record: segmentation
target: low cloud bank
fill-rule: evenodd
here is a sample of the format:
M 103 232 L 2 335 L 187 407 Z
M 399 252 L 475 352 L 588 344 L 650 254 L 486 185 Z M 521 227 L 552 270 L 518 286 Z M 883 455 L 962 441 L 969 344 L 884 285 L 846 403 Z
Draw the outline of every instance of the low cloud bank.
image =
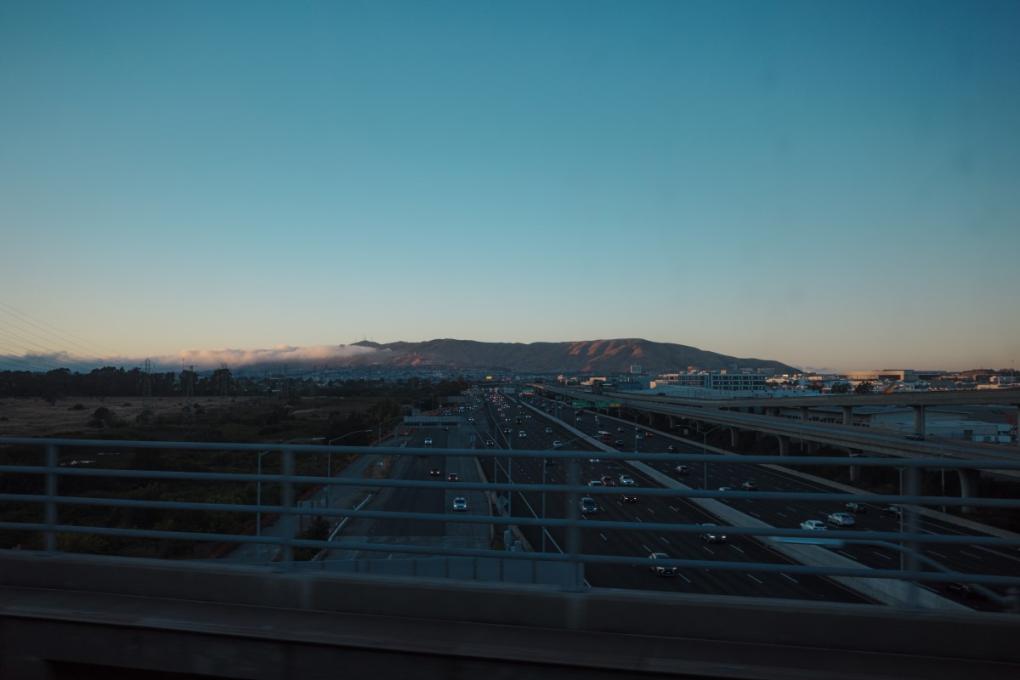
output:
M 272 348 L 250 349 L 184 350 L 175 355 L 148 357 L 155 370 L 176 370 L 193 365 L 200 370 L 218 368 L 225 364 L 229 369 L 264 364 L 344 361 L 363 358 L 381 351 L 375 348 L 356 345 L 323 345 L 302 347 L 287 345 L 278 345 Z M 129 368 L 143 365 L 146 358 L 116 356 L 112 357 L 80 357 L 61 352 L 57 353 L 27 353 L 23 355 L 0 354 L 0 370 L 27 370 L 42 371 L 64 368 L 83 370 L 104 366 L 115 366 Z

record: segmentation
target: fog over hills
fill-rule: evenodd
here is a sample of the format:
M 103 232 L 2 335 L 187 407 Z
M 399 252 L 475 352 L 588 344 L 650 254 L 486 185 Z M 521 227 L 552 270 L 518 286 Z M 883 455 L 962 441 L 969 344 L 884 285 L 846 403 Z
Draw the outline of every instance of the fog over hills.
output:
M 176 370 L 193 365 L 200 370 L 219 368 L 258 370 L 284 366 L 295 369 L 338 368 L 353 366 L 502 370 L 536 373 L 574 372 L 613 373 L 628 372 L 633 365 L 638 365 L 646 372 L 677 371 L 692 366 L 706 369 L 755 368 L 774 368 L 782 372 L 795 371 L 793 367 L 774 360 L 734 357 L 679 344 L 648 341 L 644 339 L 613 339 L 563 342 L 507 343 L 449 339 L 434 339 L 429 341 L 381 343 L 366 341 L 346 345 L 294 346 L 284 345 L 262 349 L 186 350 L 176 355 L 149 357 L 154 370 Z M 141 366 L 147 358 L 131 357 L 86 358 L 60 353 L 2 357 L 0 369 L 45 370 L 61 367 L 82 370 L 103 366 Z

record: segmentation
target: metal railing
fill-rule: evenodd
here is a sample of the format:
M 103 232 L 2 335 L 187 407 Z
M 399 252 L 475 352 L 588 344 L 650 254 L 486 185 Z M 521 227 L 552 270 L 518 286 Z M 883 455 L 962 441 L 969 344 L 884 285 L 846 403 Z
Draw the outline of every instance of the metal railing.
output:
M 894 494 L 715 490 L 681 487 L 596 487 L 581 485 L 581 461 L 592 457 L 591 451 L 359 447 L 289 444 L 239 444 L 0 437 L 0 484 L 0 538 L 18 533 L 48 552 L 61 551 L 62 536 L 84 535 L 128 539 L 243 545 L 252 544 L 275 546 L 279 553 L 273 569 L 289 569 L 295 565 L 294 550 L 383 552 L 391 554 L 485 557 L 569 565 L 563 587 L 574 592 L 585 590 L 584 565 L 591 564 L 740 571 L 903 581 L 910 583 L 967 583 L 1004 608 L 1015 609 L 1017 599 L 1006 590 L 1020 587 L 1020 569 L 1010 575 L 955 571 L 924 554 L 925 546 L 951 545 L 1018 548 L 1020 539 L 1003 532 L 996 536 L 922 532 L 917 525 L 918 506 L 966 506 L 1016 510 L 1020 499 L 931 496 L 916 493 Z M 702 535 L 706 530 L 700 523 L 595 519 L 581 516 L 580 497 L 618 495 L 623 491 L 632 496 L 727 500 L 849 502 L 896 505 L 902 509 L 901 531 L 830 529 L 824 532 L 768 526 L 739 526 L 720 522 L 712 531 L 774 542 L 825 546 L 870 545 L 892 549 L 906 556 L 899 569 L 686 558 L 653 559 L 646 555 L 619 555 L 582 551 L 582 530 L 647 531 Z M 315 516 L 334 522 L 350 520 L 416 520 L 449 524 L 539 527 L 541 532 L 562 528 L 566 539 L 556 552 L 519 551 L 346 539 L 331 531 L 327 539 L 300 538 L 295 530 L 279 535 L 114 526 L 67 519 L 70 508 L 239 513 L 250 516 Z M 339 487 L 357 488 L 557 493 L 565 495 L 564 515 L 551 517 L 413 512 L 366 508 L 364 501 L 354 508 L 298 506 L 299 489 Z M 405 457 L 492 458 L 541 461 L 558 460 L 565 468 L 565 483 L 527 483 L 348 477 L 301 473 L 297 463 L 338 454 Z M 121 467 L 86 464 L 69 465 L 70 451 L 93 450 L 233 453 L 253 458 L 268 450 L 281 456 L 278 472 L 147 469 L 143 464 Z M 125 485 L 126 481 L 277 484 L 279 501 L 274 504 L 146 499 L 131 496 L 139 485 Z M 1020 470 L 1020 461 L 855 457 L 853 465 L 905 470 L 909 480 L 925 469 Z M 727 465 L 846 466 L 845 457 L 744 455 L 725 458 Z M 597 453 L 605 461 L 657 463 L 721 463 L 716 454 Z M 61 480 L 120 480 L 116 493 L 73 495 L 61 493 Z M 29 456 L 43 453 L 38 462 L 11 462 L 12 455 Z M 13 490 L 9 481 L 18 478 L 35 491 Z M 36 521 L 23 518 L 28 507 L 42 507 Z M 12 519 L 12 509 L 23 510 Z

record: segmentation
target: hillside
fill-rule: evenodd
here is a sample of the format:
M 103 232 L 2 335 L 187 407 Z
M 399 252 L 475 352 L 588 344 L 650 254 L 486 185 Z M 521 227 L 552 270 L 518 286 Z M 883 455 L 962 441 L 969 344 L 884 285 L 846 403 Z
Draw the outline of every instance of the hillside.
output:
M 614 373 L 627 372 L 633 364 L 639 364 L 647 372 L 656 372 L 682 370 L 690 366 L 708 369 L 727 369 L 735 366 L 754 368 L 774 368 L 784 373 L 797 370 L 778 361 L 734 357 L 679 344 L 655 342 L 642 339 L 618 339 L 566 342 L 506 343 L 446 339 L 436 339 L 422 342 L 354 343 L 359 346 L 372 348 L 379 351 L 365 356 L 361 360 L 401 366 L 438 366 L 462 368 L 508 369 L 525 372 L 575 372 Z

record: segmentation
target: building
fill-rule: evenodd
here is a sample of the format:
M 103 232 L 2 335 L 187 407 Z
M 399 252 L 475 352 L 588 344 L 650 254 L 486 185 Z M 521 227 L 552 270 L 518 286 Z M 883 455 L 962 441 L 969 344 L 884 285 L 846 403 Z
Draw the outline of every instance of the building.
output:
M 713 372 L 702 371 L 691 373 L 677 373 L 661 374 L 650 382 L 650 389 L 656 390 L 666 386 L 672 386 L 704 389 L 709 390 L 750 392 L 763 391 L 768 388 L 766 375 L 755 373 L 734 373 L 726 371 Z
M 918 378 L 916 371 L 909 369 L 883 369 L 879 370 L 855 371 L 847 372 L 846 378 L 853 383 L 868 382 L 916 382 Z

